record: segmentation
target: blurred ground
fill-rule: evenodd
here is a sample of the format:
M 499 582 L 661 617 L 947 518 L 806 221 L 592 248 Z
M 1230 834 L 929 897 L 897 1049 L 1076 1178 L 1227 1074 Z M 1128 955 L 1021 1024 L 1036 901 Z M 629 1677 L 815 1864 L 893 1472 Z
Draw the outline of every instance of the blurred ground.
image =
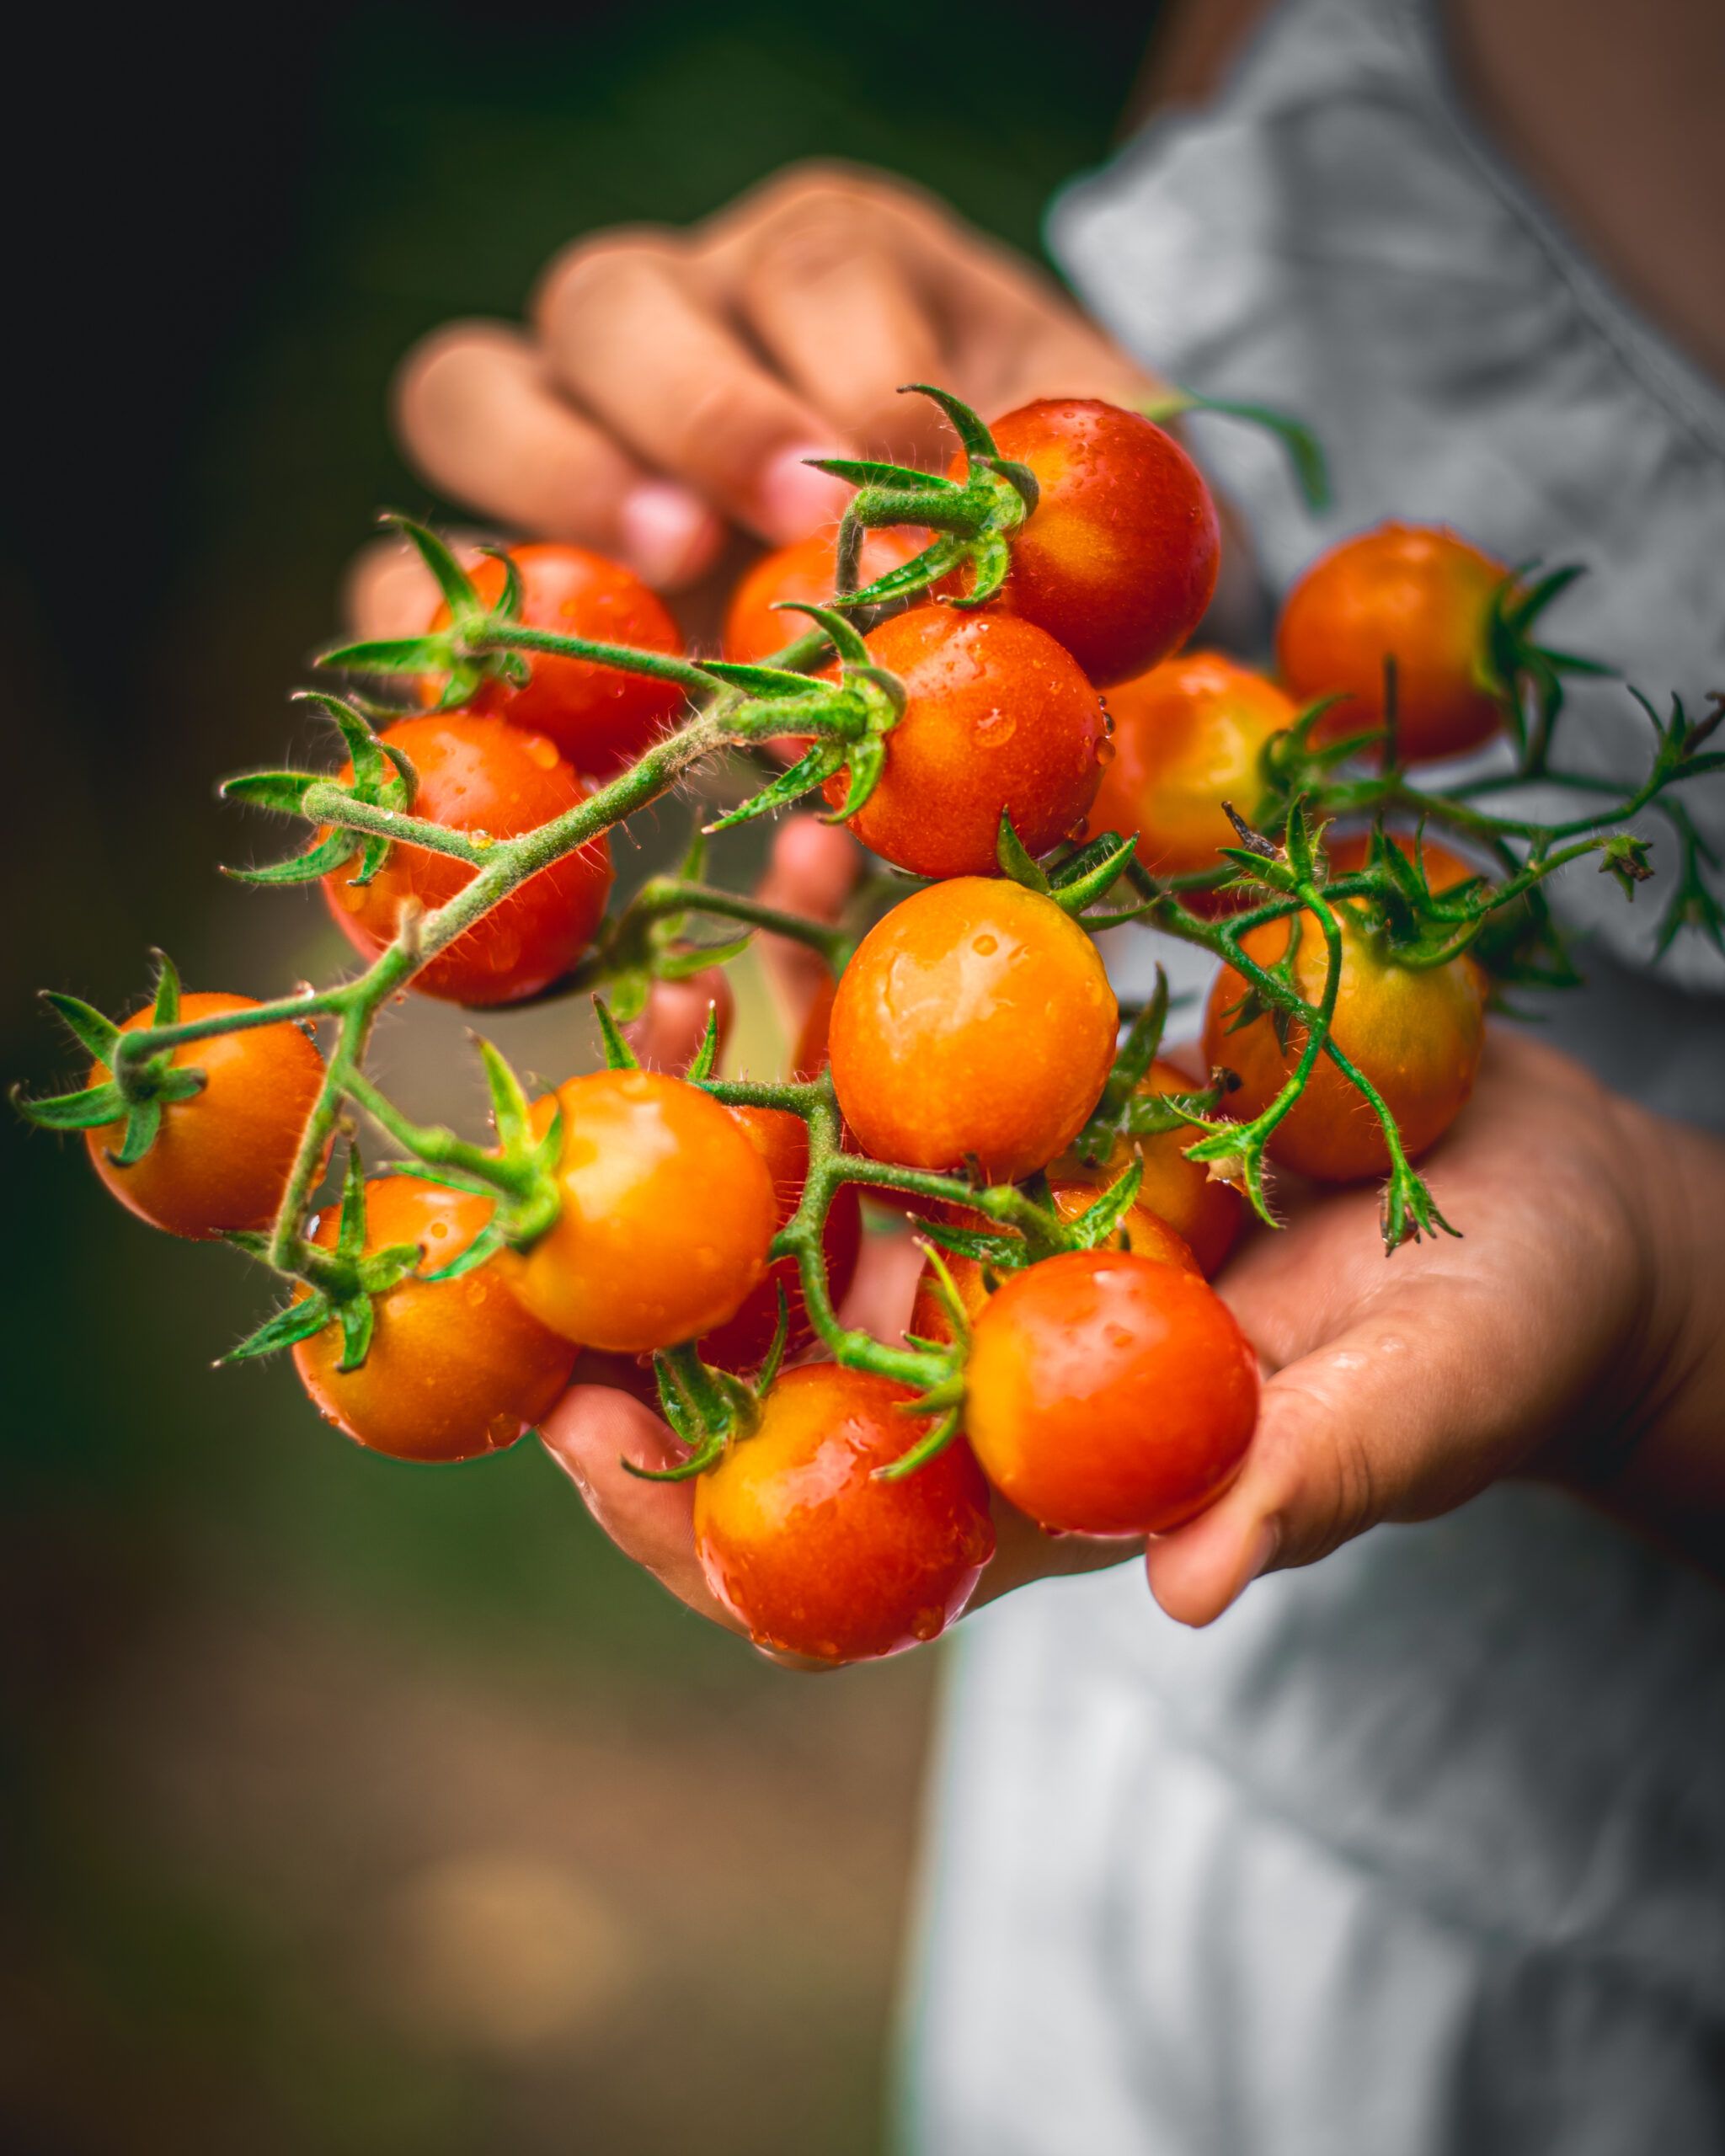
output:
M 260 1314 L 260 1286 L 222 1253 L 165 1242 L 100 1199 L 73 1146 L 20 1133 L 0 1130 L 7 1414 L 0 1476 L 0 2146 L 11 2156 L 451 2152 L 864 2151 L 880 2142 L 883 2067 L 934 1657 L 808 1683 L 758 1666 L 616 1560 L 535 1446 L 456 1471 L 412 1470 L 362 1455 L 317 1422 L 285 1368 L 211 1374 L 207 1364 Z M 1055 30 L 1028 5 L 876 8 L 864 34 L 790 4 L 459 9 L 311 2 L 288 15 L 104 22 L 39 10 L 15 49 L 13 296 L 19 303 L 0 614 L 8 826 L 0 856 L 0 1065 L 39 1086 L 70 1068 L 29 991 L 52 983 L 119 1010 L 140 995 L 149 944 L 171 948 L 191 982 L 268 995 L 343 958 L 314 901 L 222 889 L 212 868 L 275 842 L 213 803 L 212 779 L 307 740 L 283 699 L 331 623 L 340 568 L 381 503 L 434 508 L 388 448 L 382 397 L 391 364 L 416 334 L 456 312 L 512 312 L 549 250 L 595 222 L 697 216 L 790 157 L 837 153 L 896 166 L 1026 247 L 1049 187 L 1103 152 L 1146 16 L 1076 4 Z M 460 1116 L 472 1100 L 458 1012 L 401 1011 L 382 1043 L 391 1081 L 419 1113 Z M 555 1077 L 590 1057 L 582 1014 L 557 1006 L 498 1022 L 505 1050 Z M 684 835 L 681 808 L 649 828 L 626 885 Z

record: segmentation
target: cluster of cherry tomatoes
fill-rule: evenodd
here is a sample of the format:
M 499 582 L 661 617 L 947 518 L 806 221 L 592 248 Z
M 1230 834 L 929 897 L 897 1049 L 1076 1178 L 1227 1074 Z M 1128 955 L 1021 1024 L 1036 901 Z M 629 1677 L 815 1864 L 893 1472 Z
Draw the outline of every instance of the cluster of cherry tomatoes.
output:
M 1114 1070 L 1121 1015 L 1092 934 L 1053 891 L 1001 873 L 1002 819 L 1031 857 L 1107 831 L 1130 837 L 1151 877 L 1194 879 L 1189 905 L 1213 916 L 1242 902 L 1216 873 L 1258 795 L 1264 753 L 1313 697 L 1334 696 L 1313 738 L 1359 735 L 1382 724 L 1386 652 L 1397 659 L 1402 756 L 1442 756 L 1478 743 L 1500 718 L 1478 671 L 1482 618 L 1506 573 L 1447 532 L 1389 527 L 1337 548 L 1292 593 L 1278 636 L 1279 680 L 1185 646 L 1212 597 L 1220 543 L 1211 498 L 1183 447 L 1147 419 L 1092 400 L 1032 403 L 992 429 L 999 455 L 1034 481 L 1004 585 L 978 606 L 964 565 L 866 632 L 868 663 L 896 682 L 900 709 L 878 780 L 848 824 L 881 860 L 921 882 L 863 934 L 798 1052 L 801 1079 L 831 1089 L 850 1150 L 877 1164 L 1035 1192 L 1059 1222 L 1079 1225 L 1125 1172 L 1136 1196 L 1106 1236 L 1024 1262 L 964 1254 L 964 1232 L 998 1225 L 953 1200 L 911 1199 L 955 1251 L 930 1262 L 910 1338 L 930 1355 L 957 1353 L 962 1428 L 911 1473 L 892 1472 L 928 1437 L 935 1398 L 871 1369 L 802 1358 L 830 1332 L 862 1245 L 858 1175 L 837 1183 L 822 1223 L 821 1292 L 776 1240 L 798 1209 L 810 1166 L 809 1125 L 791 1107 L 723 1104 L 700 1080 L 624 1066 L 572 1077 L 531 1110 L 556 1200 L 548 1228 L 462 1272 L 495 1202 L 430 1173 L 387 1172 L 305 1225 L 310 1250 L 355 1264 L 408 1254 L 377 1292 L 363 1358 L 334 1321 L 293 1346 L 299 1377 L 323 1416 L 363 1444 L 412 1460 L 461 1460 L 512 1444 L 550 1409 L 584 1351 L 633 1359 L 694 1342 L 702 1366 L 745 1377 L 771 1363 L 751 1424 L 697 1479 L 696 1535 L 711 1586 L 759 1641 L 829 1661 L 882 1654 L 932 1636 L 964 1606 L 994 1547 L 991 1490 L 1049 1529 L 1141 1537 L 1189 1519 L 1238 1471 L 1257 1414 L 1257 1360 L 1209 1279 L 1228 1254 L 1243 1211 L 1237 1189 L 1186 1157 L 1190 1127 L 1116 1133 L 1076 1151 Z M 446 710 L 436 679 L 377 739 L 414 779 L 413 814 L 484 845 L 540 829 L 631 765 L 679 718 L 678 686 L 582 658 L 541 653 Z M 277 1220 L 325 1070 L 309 1029 L 287 1020 L 188 1041 L 158 1057 L 147 1144 L 126 1114 L 86 1128 L 96 1172 L 133 1212 L 182 1236 L 257 1235 Z M 1346 900 L 1332 1037 L 1381 1091 L 1412 1154 L 1434 1141 L 1466 1100 L 1482 1043 L 1482 982 L 1470 958 L 1405 969 Z M 605 920 L 613 867 L 602 835 L 524 880 L 417 973 L 418 991 L 481 1007 L 537 995 L 569 974 Z M 548 543 L 479 563 L 473 590 L 531 628 L 670 654 L 682 643 L 659 599 L 615 563 Z M 393 942 L 409 900 L 433 913 L 476 874 L 466 860 L 398 842 L 366 873 L 351 856 L 322 878 L 333 918 L 366 959 Z M 1319 1177 L 1381 1173 L 1388 1161 L 1379 1118 L 1332 1064 L 1322 1060 L 1270 1142 L 1274 1158 Z M 736 589 L 724 631 L 725 659 L 758 664 L 788 643 L 786 605 L 833 602 L 837 542 L 830 531 L 764 558 Z M 1207 1015 L 1206 1055 L 1237 1081 L 1229 1112 L 1250 1118 L 1274 1097 L 1301 1054 L 1302 1037 L 1225 971 Z M 1286 915 L 1251 931 L 1243 948 L 1316 1003 L 1327 950 L 1309 915 Z M 921 536 L 883 528 L 862 545 L 864 584 L 906 568 Z M 1160 1059 L 1138 1081 L 1140 1099 L 1193 1097 L 1204 1081 Z M 257 1008 L 240 998 L 188 994 L 168 1013 L 181 1022 Z M 88 1013 L 92 1101 L 111 1082 L 104 1023 Z M 1428 846 L 1423 869 L 1434 889 L 1477 872 Z M 1331 848 L 1332 874 L 1365 862 L 1365 838 Z M 844 769 L 825 781 L 834 808 L 849 798 Z

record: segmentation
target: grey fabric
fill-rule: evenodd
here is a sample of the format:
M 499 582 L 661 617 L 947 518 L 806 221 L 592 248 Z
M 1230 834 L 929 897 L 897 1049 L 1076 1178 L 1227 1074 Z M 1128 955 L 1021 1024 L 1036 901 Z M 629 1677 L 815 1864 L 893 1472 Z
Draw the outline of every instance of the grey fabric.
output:
M 1139 1566 L 1025 1592 L 963 1627 L 937 1797 L 905 2086 L 907 2141 L 932 2156 L 1669 2156 L 1725 2149 L 1725 1596 L 1556 1492 L 1503 1485 L 1440 1523 L 1378 1530 L 1311 1569 L 1263 1580 L 1210 1632 L 1187 1634 L 1155 1610 Z M 1283 403 L 1311 419 L 1333 452 L 1338 500 L 1322 520 L 1306 515 L 1273 446 L 1220 420 L 1194 422 L 1199 452 L 1248 513 L 1274 588 L 1332 538 L 1389 515 L 1445 520 L 1506 558 L 1588 559 L 1596 570 L 1551 618 L 1553 640 L 1611 656 L 1657 700 L 1725 686 L 1725 397 L 1628 310 L 1469 131 L 1447 82 L 1433 24 L 1413 0 L 1289 0 L 1214 109 L 1161 125 L 1055 205 L 1052 243 L 1084 298 L 1147 361 L 1201 391 Z M 1627 910 L 1598 876 L 1576 876 L 1561 903 L 1594 937 L 1589 990 L 1556 1007 L 1550 1035 L 1656 1108 L 1725 1129 L 1725 965 L 1696 941 L 1648 974 L 1649 905 Z M 1609 686 L 1578 701 L 1570 753 L 1594 769 L 1634 769 L 1643 719 Z M 1123 937 L 1110 962 L 1128 979 L 1155 956 L 1148 940 Z M 1725 839 L 1725 786 L 1713 780 L 1691 806 Z

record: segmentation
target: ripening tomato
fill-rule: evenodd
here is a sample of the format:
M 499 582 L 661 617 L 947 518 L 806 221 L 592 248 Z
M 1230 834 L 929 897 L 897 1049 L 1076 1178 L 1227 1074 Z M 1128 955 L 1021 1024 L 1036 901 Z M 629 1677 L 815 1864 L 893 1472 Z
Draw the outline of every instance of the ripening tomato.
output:
M 207 1083 L 186 1101 L 163 1102 L 158 1132 L 147 1151 L 133 1165 L 122 1168 L 110 1157 L 124 1143 L 126 1121 L 88 1129 L 84 1134 L 89 1157 L 100 1179 L 122 1205 L 152 1225 L 181 1237 L 206 1241 L 235 1230 L 259 1230 L 270 1226 L 285 1193 L 302 1133 L 321 1091 L 324 1069 L 315 1043 L 297 1024 L 285 1022 L 187 1043 L 172 1051 L 172 1065 L 203 1070 Z M 178 1018 L 187 1022 L 259 1007 L 253 999 L 217 992 L 182 994 Z M 152 1006 L 121 1022 L 122 1033 L 147 1028 L 154 1022 Z M 108 1065 L 93 1063 L 87 1083 L 93 1087 L 111 1080 Z
M 756 663 L 771 656 L 814 625 L 804 615 L 772 611 L 776 605 L 789 602 L 830 606 L 836 589 L 838 526 L 833 524 L 796 542 L 770 551 L 748 569 L 735 586 L 727 608 L 723 631 L 723 656 L 731 662 Z M 859 587 L 870 584 L 921 552 L 926 536 L 900 528 L 886 528 L 866 533 L 861 549 Z
M 1198 1142 L 1199 1133 L 1182 1128 L 1145 1136 L 1118 1139 L 1104 1166 L 1093 1170 L 1069 1154 L 1056 1166 L 1056 1172 L 1067 1173 L 1100 1187 L 1114 1182 L 1136 1161 L 1143 1170 L 1136 1204 L 1162 1220 L 1185 1241 L 1203 1275 L 1212 1278 L 1227 1257 L 1238 1234 L 1243 1215 L 1240 1193 L 1226 1182 L 1211 1177 L 1205 1166 L 1187 1160 L 1183 1149 Z M 1157 1059 L 1136 1089 L 1140 1095 L 1190 1094 L 1204 1088 L 1176 1065 Z
M 342 1329 L 334 1322 L 293 1348 L 301 1382 L 325 1419 L 371 1450 L 412 1461 L 455 1462 L 509 1447 L 548 1412 L 569 1382 L 577 1349 L 526 1313 L 505 1285 L 502 1267 L 494 1260 L 456 1279 L 438 1282 L 409 1274 L 374 1299 L 374 1335 L 364 1364 L 350 1373 L 339 1369 L 344 1349 Z M 366 1251 L 417 1241 L 425 1252 L 423 1270 L 439 1270 L 462 1253 L 491 1219 L 491 1199 L 443 1187 L 417 1177 L 389 1176 L 366 1182 Z M 318 1220 L 313 1240 L 333 1249 L 339 1219 L 334 1209 Z
M 1065 648 L 1033 624 L 1007 615 L 964 615 L 925 605 L 886 622 L 866 638 L 871 659 L 900 676 L 908 696 L 905 711 L 885 740 L 885 766 L 867 803 L 848 819 L 848 828 L 878 855 L 912 873 L 933 878 L 994 874 L 1003 810 L 1033 857 L 1044 852 L 1081 825 L 1101 781 L 1108 752 L 1106 715 L 1095 690 Z M 851 782 L 847 766 L 825 782 L 825 797 L 834 808 L 843 803 Z
M 709 1587 L 760 1645 L 837 1663 L 885 1656 L 934 1638 L 963 1610 L 996 1545 L 985 1483 L 961 1437 L 922 1467 L 898 1480 L 879 1480 L 875 1470 L 899 1459 L 928 1433 L 928 1422 L 899 1412 L 915 1394 L 873 1374 L 815 1364 L 784 1373 L 766 1397 L 759 1428 L 696 1483 L 694 1520 L 697 1547 Z
M 1172 876 L 1225 867 L 1217 849 L 1240 842 L 1222 805 L 1226 801 L 1249 819 L 1262 790 L 1258 765 L 1264 745 L 1299 715 L 1292 702 L 1266 677 L 1213 652 L 1183 654 L 1111 691 L 1107 701 L 1114 724 L 1114 755 L 1090 815 L 1090 830 L 1137 835 L 1136 861 L 1156 875 Z M 1205 894 L 1189 893 L 1184 901 L 1207 911 Z
M 1294 585 L 1284 603 L 1277 631 L 1278 667 L 1290 694 L 1301 704 L 1337 691 L 1346 694 L 1317 723 L 1317 738 L 1330 740 L 1383 724 L 1385 656 L 1397 660 L 1399 745 L 1404 760 L 1420 760 L 1459 755 L 1488 740 L 1501 727 L 1503 712 L 1483 686 L 1483 641 L 1488 606 L 1509 571 L 1447 529 L 1390 523 L 1344 541 L 1318 559 Z
M 1064 644 L 1098 689 L 1133 679 L 1178 649 L 1197 627 L 1213 595 L 1220 560 L 1220 530 L 1213 502 L 1199 468 L 1172 437 L 1143 416 L 1096 399 L 1040 399 L 1017 408 L 991 428 L 1001 456 L 1028 465 L 1041 488 L 1039 505 L 1012 539 L 1012 568 L 995 606 L 1033 622 Z M 963 477 L 963 459 L 958 459 L 949 476 Z
M 1396 964 L 1353 902 L 1338 900 L 1334 905 L 1342 931 L 1342 978 L 1331 1030 L 1335 1043 L 1377 1088 L 1398 1124 L 1407 1154 L 1415 1158 L 1441 1137 L 1471 1096 L 1484 1041 L 1484 986 L 1478 967 L 1465 954 L 1439 967 L 1413 970 Z M 1391 1158 L 1375 1111 L 1326 1055 L 1319 1055 L 1301 1098 L 1274 1130 L 1267 1150 L 1279 1163 L 1322 1180 L 1343 1182 L 1387 1172 Z M 1305 1028 L 1290 1024 L 1284 1049 L 1268 1013 L 1230 1033 L 1231 1013 L 1247 993 L 1247 984 L 1231 968 L 1223 968 L 1211 991 L 1204 1043 L 1210 1062 L 1237 1072 L 1242 1085 L 1229 1101 L 1230 1113 L 1247 1121 L 1267 1107 L 1304 1053 Z M 1293 974 L 1299 993 L 1314 1006 L 1322 1001 L 1328 955 L 1320 925 L 1312 915 L 1302 915 Z M 1278 963 L 1287 950 L 1290 921 L 1284 918 L 1249 931 L 1241 941 L 1248 957 L 1267 969 Z
M 1163 1533 L 1199 1513 L 1233 1480 L 1257 1421 L 1258 1360 L 1228 1309 L 1198 1273 L 1128 1252 L 1067 1252 L 1039 1262 L 1004 1282 L 976 1320 L 967 1373 L 966 1425 L 984 1474 L 1013 1504 L 1049 1529 L 1103 1534 Z
M 689 1341 L 731 1320 L 761 1277 L 778 1217 L 773 1181 L 760 1150 L 736 1117 L 695 1086 L 657 1072 L 623 1069 L 578 1075 L 534 1105 L 533 1124 L 543 1134 L 559 1107 L 563 1123 L 557 1180 L 562 1205 L 557 1222 L 508 1271 L 509 1283 L 531 1313 L 566 1338 L 600 1350 L 639 1353 Z
M 1003 878 L 959 878 L 933 885 L 902 901 L 865 937 L 840 981 L 830 1022 L 830 1070 L 841 1108 L 863 1149 L 877 1159 L 929 1170 L 957 1168 L 974 1153 L 991 1181 L 1015 1180 L 1044 1165 L 1071 1141 L 1095 1105 L 1113 1061 L 1119 1008 L 1093 941 L 1050 899 Z
M 462 712 L 410 718 L 391 726 L 381 738 L 408 755 L 419 780 L 413 814 L 450 829 L 500 839 L 515 836 L 549 822 L 589 798 L 587 789 L 549 739 L 489 718 Z M 437 998 L 477 1006 L 510 1003 L 538 993 L 574 965 L 603 915 L 612 875 L 608 838 L 600 837 L 531 878 L 428 963 L 413 979 L 414 988 Z M 452 899 L 478 872 L 453 858 L 405 843 L 396 845 L 371 884 L 355 884 L 360 855 L 322 879 L 331 913 L 362 958 L 373 958 L 395 937 L 402 901 L 412 895 L 430 912 Z
M 1194 1273 L 1199 1270 L 1194 1254 L 1182 1238 L 1153 1213 L 1135 1203 L 1128 1209 L 1114 1247 L 1126 1248 L 1144 1257 Z M 952 1337 L 951 1322 L 936 1289 L 937 1277 L 931 1262 L 920 1278 L 909 1331 L 920 1337 L 945 1342 Z M 957 1253 L 943 1251 L 943 1258 L 967 1316 L 974 1322 L 990 1298 L 981 1263 Z M 1060 1218 L 1070 1220 L 1079 1217 L 1097 1202 L 1101 1193 L 1094 1182 L 1050 1178 L 1050 1192 Z M 945 1225 L 988 1233 L 993 1224 L 972 1209 L 948 1205 L 940 1208 L 937 1216 Z
M 605 779 L 633 762 L 676 718 L 682 707 L 683 691 L 676 685 L 582 660 L 537 654 L 528 658 L 531 679 L 519 690 L 497 679 L 486 681 L 472 701 L 473 707 L 550 739 L 578 771 Z M 628 569 L 598 553 L 565 542 L 533 542 L 510 550 L 521 583 L 521 622 L 525 627 L 681 656 L 684 643 L 670 612 L 656 595 Z M 483 601 L 494 606 L 502 595 L 505 574 L 496 558 L 485 557 L 468 574 Z M 448 627 L 449 609 L 440 606 L 430 626 Z
M 807 1309 L 797 1262 L 788 1256 L 774 1262 L 733 1316 L 698 1342 L 702 1358 L 713 1366 L 741 1374 L 757 1369 L 770 1349 L 778 1323 L 778 1288 L 784 1286 L 788 1320 L 785 1355 L 793 1357 L 811 1342 L 816 1331 Z M 776 1230 L 790 1219 L 802 1198 L 808 1166 L 808 1129 L 802 1118 L 790 1112 L 739 1106 L 729 1110 L 757 1148 L 772 1179 L 777 1205 Z M 855 1186 L 840 1187 L 825 1219 L 823 1246 L 829 1291 L 835 1306 L 842 1300 L 854 1276 L 862 1241 L 861 1209 Z

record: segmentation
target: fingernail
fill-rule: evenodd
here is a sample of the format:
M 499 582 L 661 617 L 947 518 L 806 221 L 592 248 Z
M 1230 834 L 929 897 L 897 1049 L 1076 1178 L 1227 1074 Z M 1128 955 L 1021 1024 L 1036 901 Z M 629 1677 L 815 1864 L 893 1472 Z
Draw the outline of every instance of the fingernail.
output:
M 661 589 L 675 589 L 696 579 L 714 559 L 724 540 L 724 524 L 698 497 L 674 482 L 653 480 L 636 485 L 620 505 L 619 521 L 622 549 L 631 565 L 648 584 Z
M 782 544 L 802 538 L 825 525 L 838 521 L 854 491 L 846 483 L 812 468 L 806 460 L 812 457 L 829 457 L 843 453 L 827 445 L 802 444 L 778 453 L 764 467 L 756 490 L 759 525 L 765 535 Z

